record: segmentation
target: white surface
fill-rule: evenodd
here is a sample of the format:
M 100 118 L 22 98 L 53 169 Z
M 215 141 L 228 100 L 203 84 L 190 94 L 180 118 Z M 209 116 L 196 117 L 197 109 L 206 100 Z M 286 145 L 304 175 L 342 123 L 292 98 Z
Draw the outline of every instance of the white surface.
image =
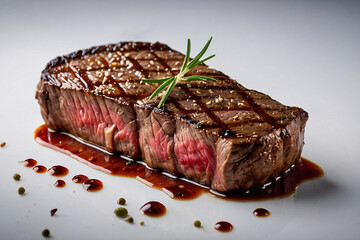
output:
M 71 2 L 57 1 L 0 1 L 0 64 L 1 68 L 0 121 L 0 142 L 7 141 L 6 147 L 0 150 L 0 239 L 41 239 L 41 230 L 49 228 L 54 239 L 278 239 L 358 239 L 360 232 L 360 192 L 358 184 L 360 180 L 359 102 L 360 76 L 360 3 L 353 1 L 237 1 L 205 1 L 193 3 L 186 1 L 135 1 L 104 1 Z M 303 156 L 320 165 L 325 171 L 325 177 L 301 185 L 295 195 L 281 200 L 245 203 L 224 201 L 204 195 L 194 201 L 174 201 L 160 191 L 154 190 L 133 179 L 113 177 L 92 169 L 64 155 L 41 146 L 33 141 L 33 131 L 43 122 L 34 95 L 41 71 L 49 60 L 59 55 L 90 46 L 125 40 L 160 41 L 184 52 L 187 38 L 191 37 L 195 53 L 211 35 L 215 37 L 208 53 L 218 54 L 208 65 L 223 71 L 247 87 L 259 90 L 288 105 L 301 106 L 309 112 L 310 118 L 307 126 Z M 37 174 L 17 163 L 29 157 L 48 167 L 59 164 L 69 167 L 70 173 L 64 179 L 68 183 L 64 189 L 57 189 L 52 185 L 57 179 L 46 174 Z M 79 173 L 103 180 L 104 189 L 97 193 L 85 192 L 82 187 L 71 182 L 71 177 Z M 142 204 L 150 200 L 157 200 L 165 204 L 169 211 L 163 218 L 153 219 L 143 216 L 138 210 Z M 131 225 L 114 216 L 113 211 L 117 206 L 116 201 L 121 196 L 128 200 L 127 208 L 136 221 Z M 214 223 L 224 219 L 235 225 L 231 233 L 220 233 L 213 229 Z M 268 208 L 272 215 L 265 219 L 255 218 L 251 212 L 258 207 Z M 198 230 L 192 226 L 195 219 L 201 220 L 204 227 Z M 23 185 L 27 191 L 26 196 L 19 196 L 16 189 Z M 16 171 L 22 175 L 21 182 L 15 182 L 11 177 Z M 49 211 L 55 207 L 59 209 L 56 217 L 50 217 Z M 145 221 L 145 227 L 139 225 L 139 221 Z

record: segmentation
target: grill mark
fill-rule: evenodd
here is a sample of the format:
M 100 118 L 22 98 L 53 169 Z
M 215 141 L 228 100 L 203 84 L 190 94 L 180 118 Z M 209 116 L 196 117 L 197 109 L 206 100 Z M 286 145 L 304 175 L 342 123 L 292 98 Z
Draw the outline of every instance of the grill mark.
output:
M 180 111 L 181 115 L 182 115 L 186 114 L 188 110 L 184 109 L 178 101 L 174 98 L 170 96 L 169 96 L 167 100 L 175 105 L 176 108 Z M 152 51 L 153 56 L 158 60 L 161 65 L 162 65 L 166 72 L 169 72 L 169 70 L 171 70 L 171 68 L 166 62 L 164 59 L 159 57 L 156 53 Z M 176 70 L 176 71 L 170 71 L 170 72 L 172 75 L 173 76 L 178 75 L 173 73 L 178 72 L 180 72 Z M 168 61 L 170 60 L 168 59 L 167 59 Z M 168 71 L 166 71 L 167 69 Z
M 247 124 L 258 123 L 265 123 L 265 121 L 261 119 L 252 119 L 250 120 L 243 120 L 245 121 L 238 120 L 231 122 L 227 123 L 227 126 L 230 127 L 234 127 L 243 125 Z M 219 126 L 215 124 L 210 124 L 198 123 L 202 125 L 204 129 L 220 128 L 219 127 Z
M 227 131 L 231 131 L 229 127 L 217 116 L 201 101 L 201 97 L 198 96 L 192 93 L 187 86 L 188 85 L 181 85 L 181 87 L 192 99 L 196 100 L 196 103 L 200 106 L 203 111 L 200 112 L 204 112 L 215 122 L 216 122 L 221 129 L 219 135 L 223 135 L 226 136 L 230 134 L 226 134 Z
M 213 73 L 204 73 L 198 72 L 200 73 L 192 74 L 186 74 L 185 77 L 195 75 L 199 75 L 209 77 L 211 77 L 217 80 L 222 81 L 227 83 L 231 83 L 231 85 L 229 86 L 224 86 L 227 87 L 235 87 L 237 83 L 235 80 L 230 79 L 225 75 Z M 209 87 L 214 87 L 216 86 L 208 85 L 207 84 L 204 86 Z M 196 86 L 198 85 L 193 85 Z M 215 85 L 218 86 L 220 85 Z M 190 83 L 191 85 L 191 82 Z
M 68 69 L 70 69 L 73 74 L 83 83 L 86 89 L 89 89 L 89 80 L 87 79 L 85 80 L 81 75 L 77 69 L 73 66 L 70 65 L 72 64 L 68 64 Z
M 244 101 L 248 103 L 253 109 L 252 110 L 258 114 L 264 121 L 270 124 L 276 128 L 280 128 L 281 127 L 274 118 L 273 118 L 264 111 L 260 106 L 255 103 L 254 99 L 247 94 L 244 90 L 240 89 L 240 87 L 237 87 L 236 91 L 243 97 Z
M 132 96 L 129 96 L 126 92 L 121 86 L 117 84 L 118 88 L 120 91 L 122 96 L 126 98 L 128 98 L 132 100 L 133 100 Z M 113 77 L 112 77 L 110 73 L 109 76 L 105 76 L 111 83 L 115 85 L 117 83 Z
M 160 64 L 164 67 L 164 68 L 167 73 L 170 69 L 171 71 L 171 68 L 166 62 L 163 58 L 161 58 L 153 51 L 151 51 L 152 55 L 154 56 L 156 60 L 158 60 Z M 169 61 L 171 59 L 165 59 Z
M 170 99 L 170 102 L 174 104 L 177 109 L 181 112 L 181 115 L 184 115 L 190 111 L 192 112 L 196 112 L 199 110 L 188 110 L 184 109 L 180 103 L 175 99 L 173 97 L 169 96 L 168 99 L 169 101 Z
M 77 74 L 73 69 L 74 74 L 79 77 L 80 81 L 82 79 L 89 83 L 90 81 L 86 72 L 87 71 L 81 70 L 77 71 Z M 129 96 L 124 89 L 120 86 L 118 86 L 119 91 L 120 90 L 122 97 L 127 98 L 131 100 L 133 100 L 133 96 Z M 105 76 L 108 80 L 104 83 L 108 82 L 114 85 L 118 82 L 109 74 L 108 76 Z M 90 84 L 94 86 L 98 86 L 102 84 L 102 83 L 100 84 Z M 91 89 L 92 90 L 95 88 Z
M 226 124 L 229 126 L 239 126 L 245 124 L 260 123 L 264 123 L 266 122 L 262 119 L 250 119 L 248 120 L 235 120 L 229 123 Z
M 87 69 L 85 70 L 79 70 L 82 71 L 95 71 L 109 69 L 114 68 L 110 66 L 106 66 L 108 67 L 95 67 L 88 70 Z M 165 66 L 163 65 L 165 69 L 168 68 L 168 70 L 156 70 L 156 72 L 161 72 L 165 73 L 170 72 L 179 72 L 179 70 L 172 70 L 170 66 L 166 65 Z M 153 70 L 149 70 L 143 69 L 143 72 L 154 72 Z M 140 60 L 147 61 L 150 59 L 137 59 Z M 129 60 L 130 57 L 125 57 Z M 130 58 L 136 61 L 138 61 L 133 58 Z M 158 58 L 158 60 L 162 59 L 160 58 Z M 161 62 L 159 61 L 160 63 L 161 65 Z M 165 61 L 164 63 L 166 64 Z
M 146 75 L 144 74 L 145 70 L 139 63 L 137 60 L 129 56 L 128 57 L 124 56 L 127 58 L 125 59 L 129 61 L 133 64 L 132 68 L 138 71 L 143 75 L 145 75 L 145 78 L 149 77 L 148 76 L 148 72 Z
M 138 61 L 131 57 L 127 57 L 122 54 L 124 53 L 120 52 L 120 55 L 124 56 L 126 58 L 126 60 L 130 61 L 133 65 L 132 68 L 138 71 L 143 75 L 144 75 L 144 70 L 142 66 L 140 65 Z M 139 99 L 139 96 L 135 96 L 131 95 L 133 96 L 129 96 L 127 97 L 131 100 L 130 102 L 131 108 L 134 109 L 134 102 Z M 124 91 L 125 93 L 125 90 L 121 87 L 123 86 L 118 86 Z M 146 77 L 149 75 L 145 76 Z

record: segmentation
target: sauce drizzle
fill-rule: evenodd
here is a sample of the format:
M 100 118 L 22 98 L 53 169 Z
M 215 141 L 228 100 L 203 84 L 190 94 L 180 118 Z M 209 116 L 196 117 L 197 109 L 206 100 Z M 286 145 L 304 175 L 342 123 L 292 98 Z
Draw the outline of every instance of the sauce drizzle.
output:
M 142 164 L 138 162 L 126 165 L 129 161 L 122 156 L 110 154 L 89 145 L 83 143 L 68 135 L 59 132 L 49 131 L 46 125 L 41 125 L 35 132 L 35 139 L 39 144 L 64 153 L 89 166 L 96 169 L 112 175 L 135 178 L 150 187 L 161 190 L 174 199 L 181 200 L 189 200 L 194 199 L 204 193 L 211 195 L 211 196 L 227 200 L 242 201 L 258 201 L 270 199 L 286 197 L 295 193 L 297 186 L 304 181 L 317 178 L 323 175 L 322 169 L 314 163 L 303 158 L 299 159 L 289 170 L 278 179 L 268 183 L 263 186 L 251 189 L 245 192 L 241 192 L 221 194 L 212 191 L 205 187 L 177 178 L 170 177 L 160 172 L 151 170 Z

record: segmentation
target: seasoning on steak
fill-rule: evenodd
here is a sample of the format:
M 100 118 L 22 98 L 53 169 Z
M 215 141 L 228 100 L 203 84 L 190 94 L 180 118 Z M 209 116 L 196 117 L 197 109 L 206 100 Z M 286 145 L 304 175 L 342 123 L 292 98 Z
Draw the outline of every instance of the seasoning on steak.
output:
M 220 192 L 236 190 L 245 190 L 251 187 L 260 186 L 280 175 L 299 159 L 303 145 L 305 125 L 309 114 L 300 108 L 285 106 L 262 93 L 247 89 L 226 75 L 203 64 L 197 66 L 186 75 L 201 75 L 216 78 L 218 82 L 209 82 L 197 81 L 178 84 L 171 93 L 163 108 L 156 108 L 161 96 L 149 101 L 149 96 L 160 85 L 140 82 L 144 78 L 164 78 L 178 74 L 185 56 L 161 43 L 122 42 L 78 51 L 55 59 L 49 62 L 43 71 L 37 88 L 36 97 L 41 107 L 41 113 L 48 127 L 54 130 L 67 132 L 84 140 L 105 148 L 110 152 L 119 153 L 137 159 L 141 158 L 151 167 L 189 178 Z

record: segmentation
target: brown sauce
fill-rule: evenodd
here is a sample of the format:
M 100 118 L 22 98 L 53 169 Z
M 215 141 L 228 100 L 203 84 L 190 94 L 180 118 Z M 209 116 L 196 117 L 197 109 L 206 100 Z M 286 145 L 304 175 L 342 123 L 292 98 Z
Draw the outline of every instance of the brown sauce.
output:
M 60 180 L 57 180 L 54 184 L 55 187 L 62 188 L 66 186 L 66 182 L 64 180 L 58 179 Z
M 72 179 L 73 182 L 76 183 L 81 184 L 85 181 L 89 179 L 87 176 L 80 174 L 79 175 L 75 175 Z
M 31 158 L 30 158 L 26 160 L 19 162 L 23 164 L 23 166 L 31 168 L 33 168 L 35 165 L 36 167 L 37 161 Z
M 54 166 L 48 169 L 48 173 L 53 176 L 59 177 L 66 176 L 68 173 L 69 172 L 67 168 L 59 165 L 55 165 L 57 166 Z
M 152 217 L 158 217 L 163 216 L 166 212 L 166 208 L 162 203 L 155 201 L 150 201 L 145 204 L 140 208 L 140 212 L 144 214 L 145 215 Z
M 54 210 L 53 208 L 50 212 L 51 216 L 54 216 L 58 209 L 56 207 Z
M 118 155 L 113 155 L 100 150 L 94 147 L 85 144 L 65 134 L 49 131 L 46 125 L 42 125 L 35 131 L 35 140 L 42 145 L 64 153 L 91 167 L 112 175 L 132 177 L 149 186 L 163 191 L 173 199 L 184 200 L 195 199 L 203 193 L 207 193 L 212 196 L 228 200 L 245 201 L 253 201 L 279 198 L 289 196 L 295 192 L 298 185 L 302 182 L 322 176 L 323 172 L 321 168 L 315 164 L 303 158 L 302 158 L 277 180 L 260 187 L 251 189 L 245 192 L 230 193 L 226 193 L 226 195 L 215 193 L 206 188 L 178 178 L 173 178 L 165 175 L 160 172 L 151 170 L 142 164 L 136 162 L 126 165 L 129 161 Z
M 37 165 L 35 166 L 31 169 L 38 173 L 44 173 L 48 170 L 47 169 L 45 166 L 41 165 Z
M 103 188 L 103 184 L 100 180 L 96 179 L 89 179 L 85 181 L 82 184 L 83 188 L 88 191 L 91 192 L 95 192 L 101 190 Z
M 217 223 L 216 223 L 214 227 L 217 230 L 221 232 L 229 232 L 233 230 L 233 227 L 231 223 L 225 221 L 221 221 Z
M 270 216 L 271 213 L 266 209 L 262 208 L 258 208 L 253 211 L 253 215 L 257 216 L 258 217 L 266 217 Z

